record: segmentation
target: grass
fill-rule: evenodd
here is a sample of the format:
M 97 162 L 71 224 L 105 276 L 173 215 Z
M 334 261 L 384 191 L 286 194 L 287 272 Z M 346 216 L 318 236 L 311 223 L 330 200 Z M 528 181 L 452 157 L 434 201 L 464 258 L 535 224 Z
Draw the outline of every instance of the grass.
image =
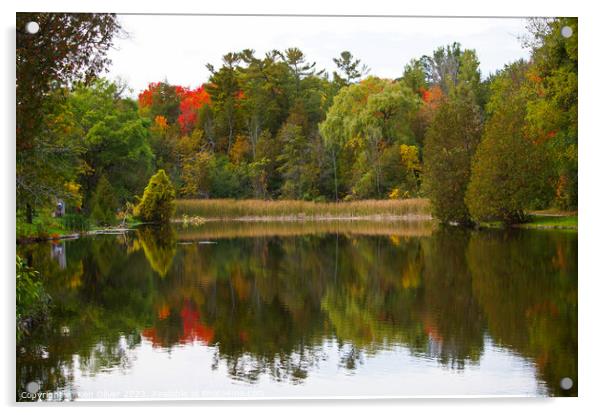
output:
M 27 223 L 23 215 L 19 213 L 16 218 L 16 236 L 17 242 L 25 242 L 54 239 L 59 239 L 77 234 L 92 233 L 121 226 L 121 220 L 116 220 L 115 225 L 111 227 L 98 226 L 90 222 L 88 218 L 82 216 L 77 223 L 73 221 L 75 215 L 67 215 L 63 217 L 53 217 L 49 209 L 40 210 L 31 223 Z M 124 225 L 129 228 L 136 227 L 142 223 L 129 215 Z
M 428 199 L 378 200 L 370 200 L 347 202 L 319 202 L 288 200 L 271 201 L 263 200 L 206 199 L 181 199 L 176 201 L 176 217 L 181 218 L 185 216 L 200 217 L 208 219 L 238 219 L 259 220 L 263 218 L 278 218 L 284 220 L 322 219 L 346 219 L 376 217 L 406 217 L 413 216 L 425 219 L 430 219 L 430 211 Z
M 527 229 L 560 229 L 572 231 L 578 231 L 578 217 L 576 212 L 542 211 L 532 211 L 529 222 L 513 225 L 511 227 Z M 488 222 L 479 223 L 481 227 L 490 228 L 503 228 L 506 226 L 500 221 L 490 221 Z
M 526 228 L 541 228 L 564 229 L 573 229 L 577 230 L 578 226 L 578 216 L 574 215 L 568 216 L 569 215 L 562 216 L 540 215 L 533 215 L 532 221 L 524 224 L 519 225 L 519 227 Z
M 67 230 L 60 218 L 55 218 L 50 215 L 49 211 L 41 211 L 40 214 L 34 217 L 32 223 L 27 223 L 23 217 L 17 215 L 16 222 L 16 234 L 17 240 L 29 240 L 57 238 L 74 232 Z

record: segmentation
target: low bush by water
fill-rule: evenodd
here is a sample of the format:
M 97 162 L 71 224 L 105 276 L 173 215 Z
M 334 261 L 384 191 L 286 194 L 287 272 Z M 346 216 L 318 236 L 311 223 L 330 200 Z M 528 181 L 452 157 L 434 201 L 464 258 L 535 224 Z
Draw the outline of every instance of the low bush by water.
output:
M 21 257 L 17 255 L 16 260 L 16 322 L 17 342 L 39 321 L 45 318 L 49 309 L 50 298 L 46 292 L 43 285 L 38 272 L 28 266 Z

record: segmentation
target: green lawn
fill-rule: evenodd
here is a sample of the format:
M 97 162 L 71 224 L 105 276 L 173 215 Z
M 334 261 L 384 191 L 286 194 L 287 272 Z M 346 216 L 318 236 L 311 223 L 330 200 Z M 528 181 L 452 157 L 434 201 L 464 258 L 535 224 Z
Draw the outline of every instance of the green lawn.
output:
M 531 221 L 521 224 L 513 225 L 513 227 L 528 229 L 561 229 L 573 231 L 577 231 L 578 227 L 578 217 L 575 213 L 549 214 L 542 214 L 538 212 L 531 212 Z M 504 228 L 505 226 L 503 222 L 499 221 L 480 222 L 479 226 L 486 228 Z
M 578 226 L 578 216 L 576 215 L 557 216 L 545 215 L 533 215 L 532 218 L 533 218 L 531 222 L 520 225 L 518 226 L 525 228 L 535 228 L 572 229 L 577 230 Z

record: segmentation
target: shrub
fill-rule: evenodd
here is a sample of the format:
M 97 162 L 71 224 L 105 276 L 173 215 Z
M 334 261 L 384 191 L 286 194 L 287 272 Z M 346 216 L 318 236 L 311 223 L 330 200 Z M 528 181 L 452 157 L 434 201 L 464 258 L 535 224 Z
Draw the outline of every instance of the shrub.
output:
M 145 222 L 164 223 L 168 223 L 175 210 L 175 190 L 164 170 L 161 169 L 152 177 L 144 191 L 143 197 L 138 205 L 134 208 L 134 216 Z
M 22 258 L 17 255 L 16 258 L 16 313 L 17 341 L 28 332 L 28 328 L 36 321 L 45 317 L 48 311 L 50 301 L 50 297 L 46 294 L 38 272 L 28 266 Z

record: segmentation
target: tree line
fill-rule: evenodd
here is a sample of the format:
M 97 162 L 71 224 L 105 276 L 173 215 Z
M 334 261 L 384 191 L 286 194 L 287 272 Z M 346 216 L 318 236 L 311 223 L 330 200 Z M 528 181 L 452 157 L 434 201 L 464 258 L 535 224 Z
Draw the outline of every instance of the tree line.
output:
M 17 210 L 30 222 L 35 211 L 59 198 L 88 215 L 100 218 L 136 200 L 155 171 L 164 169 L 179 198 L 245 198 L 338 201 L 366 199 L 429 197 L 435 215 L 443 221 L 463 223 L 495 219 L 511 223 L 525 220 L 527 210 L 554 206 L 569 210 L 577 207 L 577 19 L 568 18 L 529 20 L 529 36 L 522 40 L 531 53 L 529 60 L 510 63 L 503 69 L 483 79 L 476 52 L 454 43 L 436 49 L 432 54 L 410 61 L 395 80 L 369 75 L 369 68 L 347 50 L 333 59 L 337 69 L 333 74 L 320 69 L 298 48 L 271 51 L 261 56 L 251 49 L 225 54 L 219 67 L 208 64 L 209 78 L 196 89 L 170 84 L 167 80 L 152 83 L 134 99 L 127 95 L 127 85 L 98 76 L 110 64 L 105 53 L 122 30 L 115 15 L 33 14 L 18 14 L 18 28 L 33 19 L 40 23 L 40 34 L 17 33 Z M 572 28 L 572 37 L 562 36 L 562 27 Z

